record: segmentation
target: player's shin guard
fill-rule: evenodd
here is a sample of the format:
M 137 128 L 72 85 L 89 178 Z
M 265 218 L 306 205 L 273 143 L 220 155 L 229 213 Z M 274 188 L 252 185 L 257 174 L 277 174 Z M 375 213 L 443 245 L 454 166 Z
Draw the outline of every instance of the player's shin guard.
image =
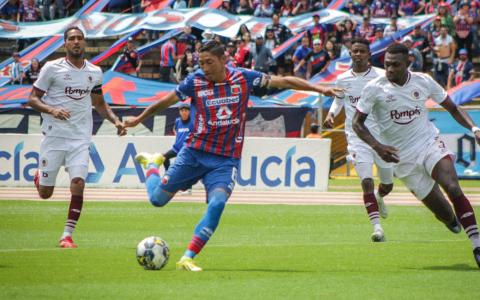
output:
M 379 224 L 379 215 L 380 217 L 377 201 L 373 192 L 372 194 L 364 194 L 363 197 L 365 207 L 371 223 L 374 226 Z
M 207 212 L 198 224 L 195 229 L 194 234 L 191 241 L 188 246 L 188 248 L 184 255 L 188 257 L 193 258 L 199 253 L 208 241 L 216 229 L 220 220 L 222 214 L 227 200 L 228 199 L 228 195 L 225 191 L 221 190 L 215 190 L 208 194 L 208 205 Z
M 458 219 L 464 229 L 465 232 L 472 243 L 473 248 L 480 247 L 480 240 L 479 233 L 474 211 L 469 201 L 463 193 L 462 195 L 452 200 L 455 212 Z
M 62 237 L 62 238 L 66 236 L 71 236 L 73 232 L 80 217 L 82 208 L 83 206 L 83 195 L 73 195 L 72 194 L 68 212 L 68 216 L 64 229 L 64 233 Z

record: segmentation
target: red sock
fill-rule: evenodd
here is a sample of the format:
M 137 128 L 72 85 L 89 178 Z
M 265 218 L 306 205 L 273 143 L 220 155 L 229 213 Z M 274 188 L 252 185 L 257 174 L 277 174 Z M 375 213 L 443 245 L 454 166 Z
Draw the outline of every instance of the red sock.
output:
M 191 240 L 188 246 L 188 249 L 196 254 L 198 254 L 206 244 L 206 241 L 204 241 L 199 237 L 195 235 L 194 235 Z
M 479 234 L 476 220 L 474 211 L 469 201 L 463 193 L 461 196 L 450 200 L 452 200 L 456 215 L 458 219 L 465 231 L 465 232 L 469 238 Z
M 363 197 L 365 207 L 368 215 L 372 224 L 373 225 L 378 224 L 379 216 L 379 211 L 377 201 L 374 194 L 372 193 L 370 194 L 364 194 Z
M 157 174 L 155 175 L 159 176 L 159 172 L 157 168 L 156 167 L 152 167 L 148 169 L 146 173 L 146 176 L 147 178 L 153 174 Z
M 68 212 L 68 217 L 65 225 L 64 232 L 72 234 L 80 217 L 83 204 L 83 195 L 72 195 Z

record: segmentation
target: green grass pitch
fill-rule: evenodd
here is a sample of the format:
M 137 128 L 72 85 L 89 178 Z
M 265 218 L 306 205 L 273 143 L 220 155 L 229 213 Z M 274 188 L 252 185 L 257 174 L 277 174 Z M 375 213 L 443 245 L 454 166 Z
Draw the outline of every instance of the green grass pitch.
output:
M 389 242 L 376 245 L 369 240 L 371 228 L 363 207 L 357 206 L 234 205 L 227 206 L 219 228 L 197 260 L 204 272 L 192 273 L 175 271 L 175 263 L 182 254 L 192 234 L 194 226 L 204 212 L 205 204 L 172 203 L 163 208 L 153 208 L 148 203 L 132 202 L 86 202 L 75 236 L 79 249 L 59 249 L 56 245 L 66 217 L 67 202 L 19 201 L 0 201 L 0 299 L 301 299 L 478 299 L 480 292 L 480 272 L 474 261 L 470 244 L 463 232 L 457 235 L 451 233 L 423 207 L 390 206 L 390 218 L 382 222 Z M 145 271 L 136 263 L 135 250 L 137 242 L 150 235 L 159 235 L 169 243 L 171 250 L 170 260 L 165 269 L 158 271 Z

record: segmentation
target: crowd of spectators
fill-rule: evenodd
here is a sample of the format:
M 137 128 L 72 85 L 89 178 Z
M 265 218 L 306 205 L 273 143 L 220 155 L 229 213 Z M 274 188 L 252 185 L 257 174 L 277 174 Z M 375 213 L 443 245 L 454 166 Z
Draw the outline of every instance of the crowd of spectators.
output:
M 475 75 L 471 58 L 480 56 L 480 0 L 455 0 L 448 4 L 439 0 L 362 0 L 348 1 L 342 11 L 361 17 L 359 22 L 349 18 L 335 24 L 325 24 L 317 13 L 312 16 L 312 26 L 298 44 L 281 56 L 274 57 L 273 50 L 293 36 L 291 31 L 281 22 L 282 18 L 319 10 L 328 6 L 330 0 L 224 0 L 218 9 L 234 14 L 252 15 L 272 19 L 264 33 L 253 35 L 246 26 L 242 26 L 236 36 L 232 39 L 218 36 L 207 30 L 203 32 L 185 26 L 183 33 L 163 44 L 160 50 L 160 80 L 164 82 L 177 82 L 198 68 L 198 49 L 202 42 L 211 39 L 216 39 L 225 45 L 229 65 L 250 68 L 278 75 L 291 74 L 308 79 L 325 70 L 334 59 L 347 55 L 353 37 L 364 37 L 373 43 L 391 35 L 402 28 L 397 22 L 399 17 L 435 14 L 434 21 L 427 27 L 417 27 L 412 34 L 400 41 L 410 48 L 410 70 L 417 71 L 430 72 L 439 83 L 446 87 L 452 87 L 462 81 L 471 79 Z M 87 1 L 83 0 L 10 0 L 1 10 L 2 18 L 15 21 L 30 22 L 53 19 L 70 15 Z M 144 8 L 166 0 L 111 0 L 106 9 L 111 12 L 141 12 Z M 139 75 L 141 63 L 132 40 L 121 55 L 128 66 L 123 70 L 130 75 Z M 175 0 L 170 4 L 173 9 L 200 7 L 205 4 L 206 0 Z M 372 24 L 374 18 L 391 18 L 388 26 Z M 372 65 L 382 66 L 382 57 L 374 57 Z M 158 38 L 158 33 L 149 32 L 148 36 L 150 40 Z
M 236 36 L 231 39 L 216 35 L 209 31 L 192 33 L 191 27 L 186 27 L 181 35 L 172 38 L 162 46 L 160 53 L 160 80 L 164 82 L 178 82 L 197 69 L 198 51 L 200 43 L 210 39 L 216 39 L 225 45 L 228 64 L 278 75 L 291 74 L 308 79 L 327 69 L 332 60 L 348 54 L 352 38 L 363 37 L 373 43 L 393 34 L 402 28 L 398 23 L 399 17 L 427 14 L 435 14 L 434 21 L 427 27 L 417 26 L 413 33 L 398 41 L 410 48 L 411 71 L 430 72 L 438 82 L 447 88 L 452 87 L 463 81 L 470 80 L 475 76 L 471 57 L 479 56 L 480 1 L 454 1 L 450 4 L 434 0 L 424 2 L 417 0 L 395 0 L 373 1 L 361 0 L 347 3 L 344 9 L 348 13 L 361 16 L 362 23 L 349 18 L 334 24 L 323 24 L 319 14 L 312 15 L 312 26 L 297 45 L 279 57 L 273 57 L 273 50 L 293 36 L 291 31 L 281 22 L 281 18 L 318 10 L 327 6 L 330 1 L 300 0 L 224 0 L 219 9 L 235 14 L 252 14 L 259 17 L 269 17 L 271 21 L 264 33 L 253 36 L 246 26 L 241 26 Z M 194 7 L 199 1 L 176 0 L 173 5 L 177 7 Z M 392 20 L 387 26 L 371 24 L 372 19 L 382 17 Z M 382 57 L 375 57 L 371 64 L 383 67 Z

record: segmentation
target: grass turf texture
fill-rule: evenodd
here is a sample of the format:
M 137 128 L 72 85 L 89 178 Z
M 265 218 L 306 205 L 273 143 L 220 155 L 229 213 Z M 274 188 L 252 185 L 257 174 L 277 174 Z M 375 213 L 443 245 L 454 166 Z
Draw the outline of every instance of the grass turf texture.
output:
M 174 203 L 158 210 L 145 203 L 86 202 L 75 237 L 80 249 L 58 249 L 57 242 L 66 217 L 67 202 L 0 201 L 0 299 L 50 299 L 85 298 L 129 299 L 138 298 L 181 299 L 199 297 L 203 299 L 277 299 L 281 298 L 300 299 L 338 298 L 349 299 L 436 299 L 476 299 L 480 292 L 480 270 L 476 267 L 468 240 L 463 232 L 457 235 L 452 234 L 423 207 L 391 206 L 389 219 L 383 222 L 388 242 L 374 245 L 369 239 L 371 228 L 362 206 L 232 205 L 228 205 L 217 232 L 197 260 L 205 272 L 193 273 L 174 271 L 175 263 L 182 254 L 191 236 L 193 228 L 203 213 L 206 205 Z M 137 242 L 150 235 L 159 235 L 169 243 L 171 250 L 170 262 L 162 271 L 145 271 L 136 263 L 135 250 Z

